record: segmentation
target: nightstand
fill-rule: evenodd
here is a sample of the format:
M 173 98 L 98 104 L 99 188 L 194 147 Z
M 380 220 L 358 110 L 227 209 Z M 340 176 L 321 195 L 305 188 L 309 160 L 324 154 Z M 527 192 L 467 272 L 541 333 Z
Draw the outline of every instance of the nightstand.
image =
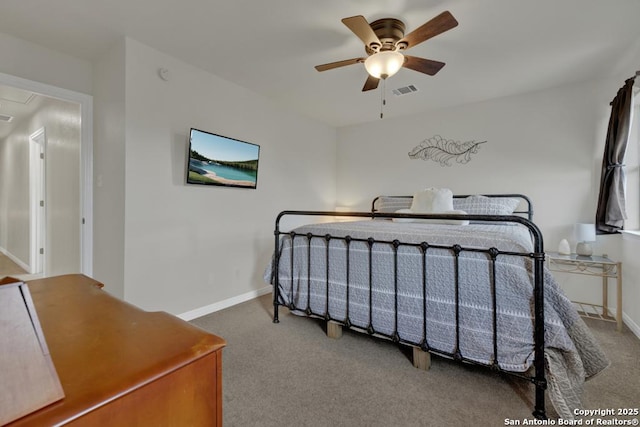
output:
M 548 268 L 552 271 L 575 274 L 579 274 L 602 277 L 602 305 L 592 304 L 574 301 L 574 304 L 578 306 L 583 317 L 594 318 L 606 321 L 616 322 L 618 332 L 622 331 L 622 263 L 612 260 L 605 255 L 601 256 L 581 256 L 574 253 L 569 255 L 563 255 L 556 252 L 547 252 Z M 616 282 L 617 300 L 615 317 L 611 315 L 608 305 L 608 278 L 615 278 Z

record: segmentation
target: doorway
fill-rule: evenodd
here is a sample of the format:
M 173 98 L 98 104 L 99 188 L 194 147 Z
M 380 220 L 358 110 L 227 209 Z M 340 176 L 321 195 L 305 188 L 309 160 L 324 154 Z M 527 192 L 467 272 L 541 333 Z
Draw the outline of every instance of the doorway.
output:
M 0 73 L 0 84 L 22 90 L 26 90 L 50 99 L 74 103 L 79 114 L 78 123 L 79 140 L 78 145 L 79 154 L 76 164 L 79 171 L 74 174 L 76 181 L 73 192 L 76 196 L 76 210 L 74 223 L 74 233 L 78 235 L 78 259 L 76 271 L 91 276 L 93 268 L 93 253 L 92 168 L 93 98 L 88 95 Z M 29 181 L 28 190 L 29 208 L 29 234 L 28 239 L 29 255 L 24 258 L 28 265 L 28 275 L 19 278 L 28 279 L 34 277 L 42 277 L 48 274 L 60 274 L 51 268 L 55 263 L 48 264 L 55 249 L 47 238 L 47 224 L 51 226 L 47 216 L 46 189 L 47 171 L 43 157 L 47 156 L 47 146 L 52 140 L 57 149 L 60 142 L 54 125 L 54 139 L 49 141 L 49 129 L 45 126 L 27 136 L 29 144 L 29 162 L 28 168 Z M 0 223 L 0 233 L 8 234 L 6 226 L 3 230 Z M 56 191 L 48 196 L 61 193 Z M 55 157 L 55 150 L 50 157 Z M 4 275 L 0 270 L 0 278 Z

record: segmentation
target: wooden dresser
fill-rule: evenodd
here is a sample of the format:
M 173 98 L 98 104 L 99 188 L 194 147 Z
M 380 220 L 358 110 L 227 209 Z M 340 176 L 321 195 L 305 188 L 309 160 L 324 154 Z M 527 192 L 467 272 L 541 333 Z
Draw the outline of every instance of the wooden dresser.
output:
M 63 399 L 12 422 L 9 426 L 40 426 L 59 425 L 82 426 L 222 426 L 222 351 L 225 341 L 169 314 L 160 312 L 147 312 L 111 296 L 101 289 L 103 285 L 83 275 L 67 275 L 27 282 L 48 347 L 65 395 Z

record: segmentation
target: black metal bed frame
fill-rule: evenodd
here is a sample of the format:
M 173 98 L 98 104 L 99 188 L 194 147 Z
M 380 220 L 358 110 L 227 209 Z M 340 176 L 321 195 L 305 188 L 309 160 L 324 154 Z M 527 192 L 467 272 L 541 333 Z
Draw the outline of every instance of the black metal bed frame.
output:
M 376 206 L 379 197 L 373 200 L 371 212 L 300 211 L 294 210 L 282 211 L 277 217 L 275 223 L 275 245 L 272 275 L 274 315 L 273 322 L 279 324 L 279 305 L 285 306 L 291 310 L 303 311 L 307 316 L 330 321 L 351 329 L 364 330 L 351 324 L 349 317 L 349 246 L 352 242 L 365 242 L 368 248 L 369 290 L 369 325 L 363 332 L 385 338 L 397 343 L 419 348 L 426 352 L 450 358 L 461 362 L 488 367 L 495 371 L 517 377 L 532 382 L 535 387 L 535 403 L 533 416 L 538 419 L 546 419 L 545 402 L 545 391 L 547 387 L 544 359 L 544 263 L 545 257 L 542 233 L 532 221 L 533 210 L 531 202 L 526 196 L 518 194 L 505 194 L 503 195 L 486 195 L 490 197 L 516 197 L 525 201 L 527 206 L 526 210 L 517 210 L 513 214 L 526 214 L 527 218 L 516 215 L 501 216 L 497 215 L 425 214 L 405 214 L 377 211 Z M 530 231 L 533 242 L 533 252 L 515 252 L 501 251 L 494 247 L 485 249 L 464 247 L 460 245 L 432 245 L 427 242 L 413 243 L 356 238 L 349 236 L 316 235 L 311 233 L 299 234 L 294 231 L 280 232 L 280 220 L 286 216 L 358 217 L 373 219 L 389 219 L 396 218 L 466 220 L 494 222 L 510 222 L 522 224 Z M 307 307 L 297 307 L 291 298 L 289 305 L 281 302 L 279 280 L 280 248 L 280 237 L 284 235 L 291 237 L 292 241 L 297 237 L 307 239 L 309 247 L 313 238 L 326 240 L 326 258 L 327 282 L 329 278 L 329 241 L 334 240 L 343 240 L 346 245 L 346 315 L 344 319 L 333 319 L 329 312 L 329 283 L 326 284 L 326 313 L 314 313 L 307 298 Z M 533 263 L 534 309 L 534 328 L 533 335 L 534 347 L 533 376 L 504 370 L 499 367 L 497 355 L 497 321 L 495 264 L 498 257 L 504 255 L 531 258 Z M 486 364 L 465 358 L 460 351 L 459 339 L 459 256 L 463 251 L 485 253 L 491 263 L 491 279 L 493 335 L 493 360 L 491 364 Z M 454 352 L 450 353 L 430 347 L 426 335 L 427 316 L 426 311 L 426 253 L 431 248 L 450 250 L 454 258 L 455 323 L 455 333 L 456 343 Z M 411 246 L 419 249 L 422 255 L 423 307 L 423 336 L 420 343 L 401 339 L 397 331 L 398 307 L 398 248 L 402 246 Z M 373 277 L 372 268 L 372 249 L 375 244 L 389 245 L 393 250 L 394 261 L 395 323 L 393 335 L 385 334 L 375 330 L 371 322 L 372 316 L 372 306 L 371 301 Z M 395 198 L 411 198 L 411 196 L 384 196 Z M 310 250 L 308 250 L 308 263 L 310 263 Z M 293 259 L 293 244 L 290 255 Z M 455 195 L 459 198 L 468 196 L 462 195 Z M 306 286 L 310 286 L 309 279 Z

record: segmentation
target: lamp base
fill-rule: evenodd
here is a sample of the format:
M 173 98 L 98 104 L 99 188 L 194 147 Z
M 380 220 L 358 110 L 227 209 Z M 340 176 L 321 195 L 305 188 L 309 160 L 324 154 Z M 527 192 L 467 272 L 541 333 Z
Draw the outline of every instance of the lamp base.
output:
M 586 242 L 579 242 L 576 247 L 576 254 L 582 256 L 591 256 L 593 252 L 590 244 Z

